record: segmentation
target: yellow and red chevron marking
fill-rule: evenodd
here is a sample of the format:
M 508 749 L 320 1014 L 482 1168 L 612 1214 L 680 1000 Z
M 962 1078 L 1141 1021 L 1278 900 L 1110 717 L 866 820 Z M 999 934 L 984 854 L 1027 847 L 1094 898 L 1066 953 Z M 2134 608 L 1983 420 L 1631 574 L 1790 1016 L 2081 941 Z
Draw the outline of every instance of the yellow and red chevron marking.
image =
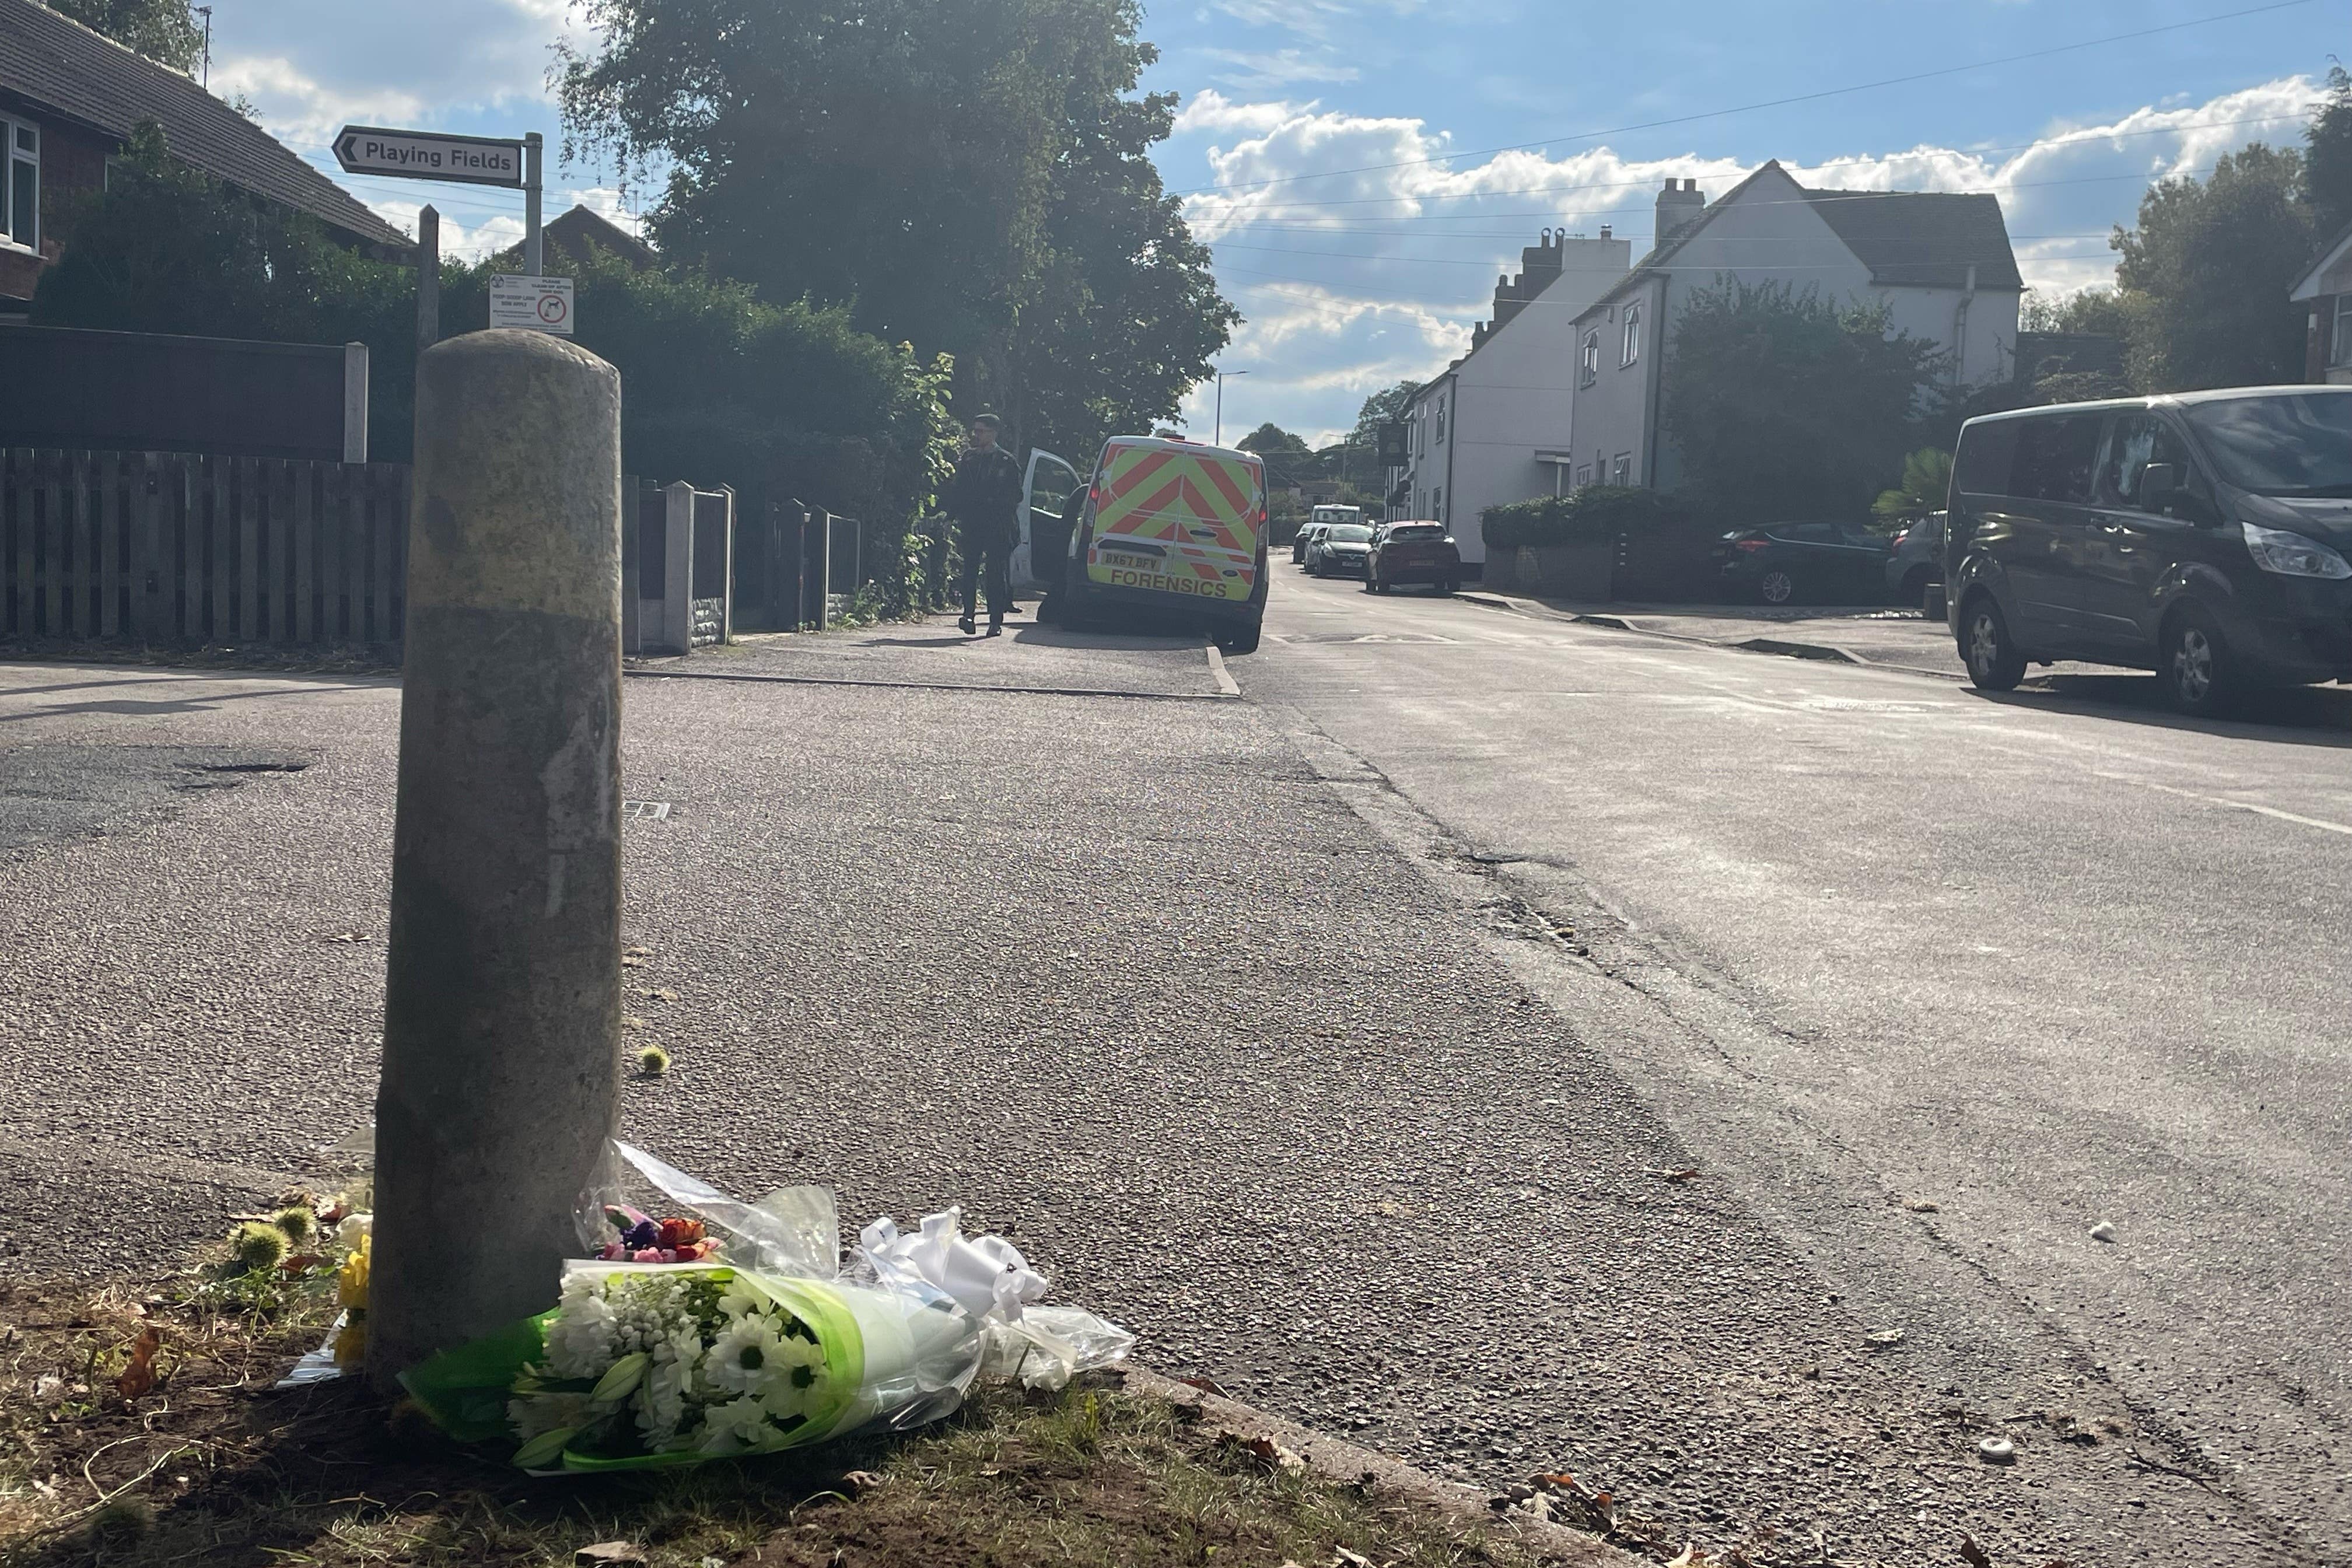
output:
M 1163 448 L 1125 447 L 1114 450 L 1105 474 L 1105 496 L 1097 516 L 1097 531 L 1167 542 L 1189 538 L 1190 527 L 1208 528 L 1216 545 L 1242 555 L 1254 555 L 1255 545 L 1255 487 L 1244 488 L 1228 465 L 1199 455 Z

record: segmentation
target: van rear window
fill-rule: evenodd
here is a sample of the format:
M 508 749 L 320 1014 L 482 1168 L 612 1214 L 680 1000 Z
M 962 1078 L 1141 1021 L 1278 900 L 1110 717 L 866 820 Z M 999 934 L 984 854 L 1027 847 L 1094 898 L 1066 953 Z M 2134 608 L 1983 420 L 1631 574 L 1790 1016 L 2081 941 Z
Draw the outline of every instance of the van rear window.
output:
M 1964 429 L 1955 464 L 1955 484 L 1962 493 L 2000 496 L 2008 492 L 2017 442 L 2018 422 L 2004 420 L 1975 425 Z

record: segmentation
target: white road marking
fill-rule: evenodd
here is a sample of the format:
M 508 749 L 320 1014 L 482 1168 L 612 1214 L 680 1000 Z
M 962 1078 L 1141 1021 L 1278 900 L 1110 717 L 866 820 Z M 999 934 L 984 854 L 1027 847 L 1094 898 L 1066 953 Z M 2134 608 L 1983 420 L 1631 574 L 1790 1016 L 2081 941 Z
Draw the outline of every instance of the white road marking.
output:
M 2217 796 L 2159 784 L 2121 773 L 2093 770 L 2095 776 L 2126 784 L 2216 806 L 2257 814 L 2294 824 L 2346 836 L 2352 836 L 2352 826 L 2303 816 L 2256 803 Z
M 1241 697 L 1242 691 L 1229 672 L 1220 648 L 1213 642 L 1206 645 L 1207 657 L 1212 675 L 1223 694 L 1229 697 Z

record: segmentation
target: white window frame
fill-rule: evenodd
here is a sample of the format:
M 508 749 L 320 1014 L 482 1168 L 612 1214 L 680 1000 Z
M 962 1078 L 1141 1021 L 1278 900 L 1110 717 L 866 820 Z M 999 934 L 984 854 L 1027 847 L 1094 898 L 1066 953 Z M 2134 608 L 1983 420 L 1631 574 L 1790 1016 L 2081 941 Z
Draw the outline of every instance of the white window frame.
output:
M 32 220 L 33 234 L 27 238 L 0 227 L 0 246 L 39 255 L 41 216 L 39 208 L 42 182 L 40 149 L 41 126 L 30 121 L 0 114 L 0 226 L 13 221 L 15 189 L 18 164 L 29 164 L 33 172 L 34 192 Z M 19 151 L 17 141 L 19 131 L 31 134 L 34 145 L 29 151 Z
M 2331 367 L 2352 363 L 2352 294 L 2336 295 L 2331 333 L 2330 351 L 2327 363 Z
M 1580 386 L 1591 386 L 1597 379 L 1600 351 L 1600 330 L 1596 327 L 1588 331 L 1583 340 L 1580 353 Z
M 1623 321 L 1623 335 L 1621 368 L 1633 365 L 1640 357 L 1643 314 L 1641 303 L 1635 302 L 1626 306 Z
M 1630 451 L 1617 454 L 1612 461 L 1610 471 L 1610 483 L 1613 486 L 1622 488 L 1630 484 L 1632 477 L 1633 456 Z
M 1439 445 L 1443 445 L 1445 439 L 1446 414 L 1446 400 L 1441 396 L 1434 407 L 1434 438 Z

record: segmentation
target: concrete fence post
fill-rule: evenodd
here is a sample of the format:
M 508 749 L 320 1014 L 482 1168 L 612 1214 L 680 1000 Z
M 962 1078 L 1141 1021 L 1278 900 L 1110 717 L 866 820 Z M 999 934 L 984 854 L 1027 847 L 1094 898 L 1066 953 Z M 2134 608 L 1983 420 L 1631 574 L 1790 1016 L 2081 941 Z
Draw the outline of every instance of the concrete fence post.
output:
M 405 655 L 383 1064 L 376 1118 L 376 1218 L 366 1366 L 380 1390 L 421 1359 L 553 1304 L 562 1258 L 576 1250 L 572 1211 L 617 1122 L 620 1011 L 620 385 L 616 372 L 589 353 L 545 333 L 503 330 L 456 337 L 425 352 L 418 363 Z

